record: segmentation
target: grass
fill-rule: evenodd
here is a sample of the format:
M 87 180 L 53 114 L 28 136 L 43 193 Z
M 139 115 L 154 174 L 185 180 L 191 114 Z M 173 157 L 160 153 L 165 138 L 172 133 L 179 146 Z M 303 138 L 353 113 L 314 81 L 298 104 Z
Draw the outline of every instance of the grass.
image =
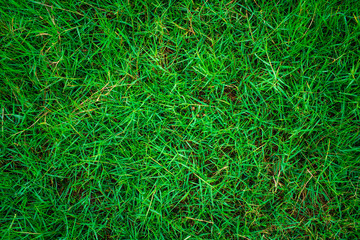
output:
M 0 98 L 1 133 L 0 142 L 0 231 L 2 239 L 294 239 L 360 239 L 360 107 L 360 1 L 311 0 L 175 1 L 142 0 L 122 1 L 89 0 L 75 1 L 50 0 L 24 1 L 7 0 L 0 3 Z

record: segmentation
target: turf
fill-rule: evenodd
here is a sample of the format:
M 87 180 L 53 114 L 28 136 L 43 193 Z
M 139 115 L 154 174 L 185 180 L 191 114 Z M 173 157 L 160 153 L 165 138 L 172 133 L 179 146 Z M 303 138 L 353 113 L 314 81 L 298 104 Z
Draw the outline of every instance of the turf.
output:
M 0 234 L 2 239 L 295 239 L 360 239 L 360 57 L 360 1 L 311 0 L 175 1 L 142 0 L 120 1 L 91 0 L 73 1 L 49 0 L 25 1 L 3 0 L 0 4 L 0 145 Z

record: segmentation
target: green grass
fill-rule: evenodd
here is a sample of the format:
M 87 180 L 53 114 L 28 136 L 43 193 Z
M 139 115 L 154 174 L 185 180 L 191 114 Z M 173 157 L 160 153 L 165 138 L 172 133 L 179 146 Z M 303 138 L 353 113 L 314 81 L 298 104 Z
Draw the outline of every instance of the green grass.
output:
M 0 235 L 2 239 L 300 239 L 360 239 L 360 5 L 359 1 L 307 0 L 179 1 L 139 0 L 109 2 L 104 0 L 63 1 L 59 0 L 2 0 L 0 5 Z

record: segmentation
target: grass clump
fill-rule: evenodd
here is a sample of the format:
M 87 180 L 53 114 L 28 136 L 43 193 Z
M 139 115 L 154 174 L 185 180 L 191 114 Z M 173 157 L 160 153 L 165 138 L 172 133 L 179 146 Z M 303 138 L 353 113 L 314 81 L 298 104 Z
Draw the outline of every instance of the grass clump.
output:
M 317 239 L 360 239 L 359 219 L 360 147 L 360 73 L 360 3 L 356 1 L 152 1 L 117 1 L 111 4 L 106 1 L 10 1 L 0 2 L 0 113 L 1 117 L 0 154 L 0 232 L 4 239 L 36 238 L 41 239 L 281 239 L 294 238 Z

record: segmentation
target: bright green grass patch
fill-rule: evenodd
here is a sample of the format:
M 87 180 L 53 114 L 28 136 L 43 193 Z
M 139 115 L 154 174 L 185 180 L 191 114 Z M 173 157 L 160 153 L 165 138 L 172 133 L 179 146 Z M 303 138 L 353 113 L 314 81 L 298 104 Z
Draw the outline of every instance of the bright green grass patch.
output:
M 12 1 L 0 3 L 0 233 L 4 239 L 38 238 L 43 239 L 281 239 L 294 238 L 317 239 L 360 239 L 359 183 L 360 179 L 360 1 L 275 1 L 271 0 L 241 1 L 119 1 L 115 3 L 104 1 Z

